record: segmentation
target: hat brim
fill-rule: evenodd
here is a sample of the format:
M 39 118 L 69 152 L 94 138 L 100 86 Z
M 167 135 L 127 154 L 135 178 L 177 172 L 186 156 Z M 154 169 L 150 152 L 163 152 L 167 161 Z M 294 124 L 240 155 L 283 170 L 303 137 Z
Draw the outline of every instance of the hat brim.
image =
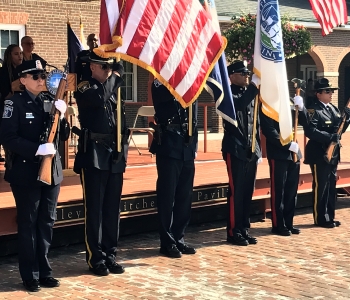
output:
M 81 59 L 82 61 L 92 63 L 104 65 L 105 64 L 113 64 L 113 59 L 105 60 L 93 59 L 88 56 L 85 56 L 81 57 Z
M 339 87 L 324 87 L 322 88 L 314 89 L 314 91 L 325 90 L 339 90 Z
M 230 73 L 232 74 L 245 72 L 243 73 L 250 73 L 249 69 L 247 68 L 240 68 L 242 69 L 235 70 Z

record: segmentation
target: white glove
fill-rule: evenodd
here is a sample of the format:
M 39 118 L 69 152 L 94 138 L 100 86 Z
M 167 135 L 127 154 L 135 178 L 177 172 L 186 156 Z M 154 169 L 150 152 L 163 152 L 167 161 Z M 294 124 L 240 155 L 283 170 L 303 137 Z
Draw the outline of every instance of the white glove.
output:
M 53 143 L 44 143 L 46 144 L 41 144 L 38 148 L 38 149 L 35 155 L 37 156 L 39 155 L 43 156 L 48 155 L 54 155 L 56 152 L 56 150 Z
M 298 110 L 301 111 L 302 111 L 304 107 L 303 98 L 300 96 L 295 96 L 293 100 L 294 102 L 294 106 L 298 106 Z
M 262 157 L 258 159 L 257 164 L 259 164 L 263 162 L 263 158 Z
M 298 143 L 294 142 L 291 142 L 289 149 L 291 151 L 297 154 L 298 154 L 299 150 L 299 146 Z
M 260 87 L 259 86 L 261 82 L 260 78 L 255 74 L 253 74 L 252 77 L 251 82 L 252 82 L 254 83 L 256 87 Z
M 60 113 L 60 119 L 62 120 L 64 117 L 67 107 L 67 106 L 64 100 L 58 99 L 58 100 L 54 102 L 54 104 L 56 108 Z

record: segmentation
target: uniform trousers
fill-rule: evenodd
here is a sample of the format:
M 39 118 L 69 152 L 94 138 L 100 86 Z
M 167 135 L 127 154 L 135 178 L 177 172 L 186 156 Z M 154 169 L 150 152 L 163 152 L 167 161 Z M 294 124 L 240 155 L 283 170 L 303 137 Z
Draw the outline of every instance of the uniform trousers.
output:
M 229 180 L 229 185 L 227 197 L 228 211 L 227 235 L 232 237 L 234 233 L 241 233 L 250 228 L 250 208 L 252 197 L 254 191 L 257 166 L 257 161 L 244 161 L 229 153 L 223 153 L 223 157 L 226 163 Z
M 185 161 L 156 154 L 156 161 L 158 177 L 156 186 L 157 194 L 157 205 L 159 221 L 159 230 L 161 247 L 168 247 L 174 244 L 175 245 L 184 244 L 184 233 L 190 219 L 191 213 L 191 208 L 193 193 L 193 186 L 195 170 L 194 160 Z
M 82 169 L 81 176 L 85 209 L 85 230 L 86 260 L 90 268 L 93 268 L 102 263 L 111 264 L 115 261 L 117 250 L 117 244 L 119 236 L 120 208 L 121 195 L 123 182 L 123 173 L 113 173 L 108 170 L 102 170 L 93 167 Z
M 311 169 L 313 177 L 312 193 L 313 203 L 313 209 L 314 223 L 317 225 L 322 225 L 326 223 L 334 220 L 335 214 L 335 204 L 337 195 L 336 188 L 336 177 L 337 165 L 332 165 L 325 162 L 321 162 L 314 164 L 310 164 Z
M 280 160 L 268 159 L 270 168 L 271 188 L 271 204 L 272 226 L 279 229 L 283 229 L 286 227 L 290 230 L 293 226 L 293 221 L 296 203 L 300 169 L 300 162 L 295 162 L 291 160 Z
M 11 188 L 15 199 L 17 211 L 18 235 L 18 241 L 19 247 L 18 251 L 19 261 L 19 269 L 22 280 L 29 280 L 43 278 L 52 276 L 52 270 L 47 257 L 48 252 L 52 239 L 53 227 L 56 215 L 57 200 L 60 189 L 60 184 L 47 186 L 29 187 L 19 185 L 11 184 Z

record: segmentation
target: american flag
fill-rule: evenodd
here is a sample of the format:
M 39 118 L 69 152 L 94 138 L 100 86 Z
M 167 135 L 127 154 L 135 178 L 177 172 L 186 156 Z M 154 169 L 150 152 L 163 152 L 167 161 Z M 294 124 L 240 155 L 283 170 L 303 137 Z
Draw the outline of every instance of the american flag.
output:
M 129 61 L 149 71 L 161 82 L 167 87 L 183 107 L 187 107 L 196 100 L 201 92 L 210 73 L 223 52 L 226 45 L 226 40 L 222 38 L 219 30 L 198 0 L 101 0 L 100 27 L 100 47 L 94 50 L 100 56 L 120 55 L 121 59 Z
M 336 27 L 342 24 L 347 24 L 348 19 L 346 1 L 344 0 L 310 0 L 311 6 L 314 14 L 321 26 L 322 30 L 322 36 L 328 35 L 328 34 L 333 31 L 332 28 Z

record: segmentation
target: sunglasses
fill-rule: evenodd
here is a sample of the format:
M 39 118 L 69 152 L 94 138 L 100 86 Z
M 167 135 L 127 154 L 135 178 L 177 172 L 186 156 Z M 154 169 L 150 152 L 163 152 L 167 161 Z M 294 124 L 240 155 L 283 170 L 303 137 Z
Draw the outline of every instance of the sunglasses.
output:
M 318 93 L 322 94 L 324 90 L 325 94 L 333 94 L 334 92 L 334 90 L 330 89 L 327 89 L 323 90 L 319 90 Z
M 46 74 L 45 73 L 41 73 L 39 74 L 35 74 L 31 75 L 31 78 L 35 81 L 39 79 L 39 78 L 43 80 L 47 79 L 46 78 Z
M 101 69 L 104 70 L 111 69 L 111 66 L 108 64 L 103 64 L 102 66 L 101 64 Z
M 23 44 L 30 45 L 34 46 L 36 44 L 33 42 L 27 42 Z
M 240 75 L 245 77 L 246 76 L 250 76 L 250 72 L 241 72 Z

